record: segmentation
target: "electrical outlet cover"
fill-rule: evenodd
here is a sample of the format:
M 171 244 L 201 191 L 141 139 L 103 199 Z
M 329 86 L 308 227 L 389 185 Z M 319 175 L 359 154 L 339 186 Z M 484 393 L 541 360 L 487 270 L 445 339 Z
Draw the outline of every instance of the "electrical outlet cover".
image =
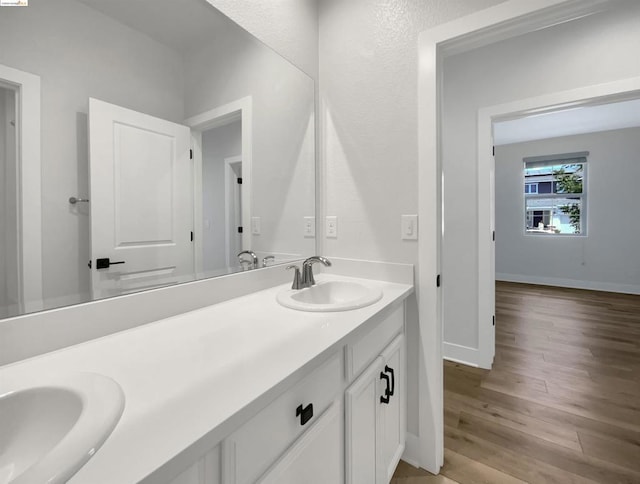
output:
M 304 238 L 311 238 L 315 237 L 316 233 L 316 224 L 314 216 L 304 216 L 303 233 Z
M 337 238 L 338 230 L 338 225 L 337 216 L 326 216 L 325 234 L 327 238 Z

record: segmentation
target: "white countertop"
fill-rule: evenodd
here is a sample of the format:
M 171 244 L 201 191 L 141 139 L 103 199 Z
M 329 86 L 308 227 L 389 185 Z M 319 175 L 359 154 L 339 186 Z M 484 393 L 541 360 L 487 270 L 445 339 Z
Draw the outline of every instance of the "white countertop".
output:
M 338 348 L 346 337 L 385 307 L 403 299 L 414 290 L 412 285 L 368 280 L 361 281 L 382 288 L 383 298 L 371 306 L 351 311 L 319 313 L 303 312 L 281 307 L 276 301 L 276 293 L 285 286 L 278 286 L 201 309 L 117 333 L 0 368 L 0 388 L 6 382 L 76 371 L 94 372 L 111 377 L 121 385 L 126 397 L 124 413 L 112 434 L 89 462 L 72 478 L 71 483 L 119 483 L 138 482 L 207 434 L 213 439 L 221 439 L 243 420 L 259 398 L 271 399 L 307 364 L 319 356 Z M 347 277 L 322 274 L 317 279 L 359 280 Z

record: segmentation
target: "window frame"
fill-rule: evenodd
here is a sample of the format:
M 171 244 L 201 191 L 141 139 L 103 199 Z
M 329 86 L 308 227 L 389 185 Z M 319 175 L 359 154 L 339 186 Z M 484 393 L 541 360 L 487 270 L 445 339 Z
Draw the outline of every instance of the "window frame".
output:
M 522 187 L 521 191 L 523 198 L 523 230 L 525 236 L 562 237 L 586 237 L 588 224 L 587 221 L 588 210 L 587 205 L 588 198 L 587 194 L 588 190 L 588 158 L 589 152 L 580 152 L 576 153 L 570 153 L 523 158 L 522 181 Z M 530 231 L 527 230 L 527 201 L 538 199 L 565 199 L 569 197 L 579 198 L 581 203 L 580 214 L 580 233 L 546 233 Z M 535 193 L 526 193 L 526 185 L 539 182 L 527 182 L 526 172 L 528 164 L 535 164 L 539 166 L 550 166 L 578 164 L 582 165 L 582 193 L 539 193 L 537 189 Z M 555 187 L 555 181 L 552 181 L 552 191 Z M 543 211 L 546 209 L 541 209 L 538 211 Z

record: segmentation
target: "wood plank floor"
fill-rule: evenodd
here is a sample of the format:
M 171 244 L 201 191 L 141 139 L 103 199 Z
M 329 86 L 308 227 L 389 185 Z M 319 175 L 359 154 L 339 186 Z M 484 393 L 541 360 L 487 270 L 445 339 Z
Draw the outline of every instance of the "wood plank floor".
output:
M 496 286 L 496 357 L 491 372 L 445 361 L 445 464 L 439 477 L 401 462 L 391 483 L 398 484 L 457 483 L 640 483 L 640 296 L 499 282 Z

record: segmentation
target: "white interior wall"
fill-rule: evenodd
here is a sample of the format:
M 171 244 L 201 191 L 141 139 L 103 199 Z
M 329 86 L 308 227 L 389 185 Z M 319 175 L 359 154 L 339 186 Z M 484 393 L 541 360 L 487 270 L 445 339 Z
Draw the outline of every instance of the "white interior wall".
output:
M 251 249 L 256 252 L 312 255 L 315 251 L 315 240 L 303 236 L 303 217 L 315 215 L 315 156 L 313 143 L 314 123 L 314 84 L 311 78 L 249 35 L 234 26 L 224 33 L 229 42 L 198 46 L 185 55 L 185 114 L 187 118 L 227 104 L 250 95 L 252 100 L 252 188 L 251 215 L 261 219 L 261 235 L 252 235 Z
M 640 75 L 640 60 L 632 46 L 640 44 L 640 4 L 636 2 L 622 2 L 620 9 L 595 15 L 518 37 L 446 59 L 444 65 L 443 134 L 444 206 L 445 239 L 443 249 L 444 341 L 474 350 L 478 346 L 478 292 L 477 215 L 475 211 L 477 196 L 476 144 L 477 114 L 479 108 L 568 89 L 636 76 Z
M 418 152 L 417 107 L 418 53 L 418 34 L 431 27 L 497 4 L 502 0 L 456 0 L 444 2 L 433 0 L 412 0 L 404 2 L 371 2 L 367 0 L 320 0 L 319 16 L 320 88 L 320 164 L 323 203 L 318 214 L 338 216 L 338 238 L 322 240 L 324 255 L 340 257 L 418 264 L 417 242 L 400 240 L 400 214 L 416 214 L 418 207 L 417 164 Z M 408 380 L 409 384 L 407 429 L 415 436 L 418 432 L 418 318 L 416 301 L 413 297 L 408 304 Z M 422 227 L 421 230 L 438 230 L 437 227 Z
M 640 197 L 637 188 L 637 181 L 640 177 L 640 128 L 624 129 L 504 145 L 496 148 L 496 279 L 522 282 L 543 283 L 592 289 L 615 290 L 640 294 L 640 259 L 637 255 L 637 248 L 640 241 L 640 224 L 636 223 Z M 587 162 L 587 236 L 551 237 L 524 235 L 523 157 L 573 152 L 589 151 Z
M 32 0 L 27 8 L 4 8 L 0 17 L 0 45 L 13 47 L 0 50 L 0 63 L 39 75 L 42 81 L 42 150 L 43 290 L 48 307 L 89 299 L 89 207 L 80 204 L 73 206 L 67 202 L 70 195 L 86 198 L 88 194 L 87 121 L 88 98 L 92 97 L 174 121 L 183 120 L 182 71 L 180 58 L 174 51 L 73 0 Z
M 222 268 L 227 266 L 225 245 L 227 229 L 225 222 L 225 158 L 241 155 L 241 120 L 236 122 L 204 132 L 202 138 L 202 151 L 203 155 L 202 166 L 203 206 L 203 264 L 205 272 Z

